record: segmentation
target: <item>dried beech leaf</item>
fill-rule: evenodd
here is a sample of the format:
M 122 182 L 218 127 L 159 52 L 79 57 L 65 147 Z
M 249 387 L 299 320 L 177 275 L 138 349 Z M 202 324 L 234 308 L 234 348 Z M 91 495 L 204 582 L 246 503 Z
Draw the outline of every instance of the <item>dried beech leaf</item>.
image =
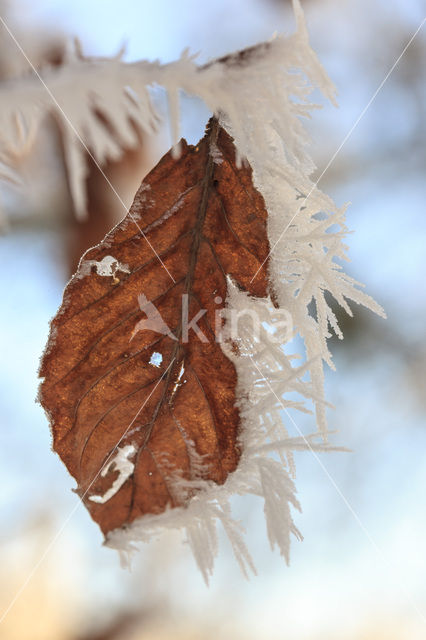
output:
M 105 534 L 146 514 L 160 514 L 166 509 L 184 505 L 197 488 L 184 491 L 176 479 L 195 480 L 200 477 L 221 485 L 237 467 L 241 453 L 239 446 L 240 419 L 236 403 L 236 370 L 217 340 L 219 311 L 225 306 L 228 276 L 252 296 L 265 297 L 268 293 L 266 264 L 252 283 L 251 279 L 268 255 L 269 247 L 266 230 L 266 212 L 262 197 L 253 186 L 249 166 L 236 167 L 235 148 L 229 136 L 213 118 L 197 147 L 181 142 L 181 156 L 176 160 L 169 151 L 145 179 L 126 218 L 108 234 L 103 241 L 84 255 L 78 270 L 66 288 L 62 306 L 52 322 L 50 339 L 41 366 L 42 381 L 40 399 L 51 420 L 54 447 L 77 482 L 79 495 Z M 189 322 L 196 317 L 196 323 L 184 324 L 186 304 Z

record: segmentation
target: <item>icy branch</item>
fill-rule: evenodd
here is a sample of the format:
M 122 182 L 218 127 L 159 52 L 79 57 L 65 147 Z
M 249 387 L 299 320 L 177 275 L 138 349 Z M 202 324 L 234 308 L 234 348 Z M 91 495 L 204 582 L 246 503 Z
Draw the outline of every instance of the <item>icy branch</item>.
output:
M 213 112 L 226 114 L 235 135 L 239 138 L 241 156 L 247 155 L 248 147 L 243 135 L 245 116 L 241 106 L 248 90 L 254 104 L 265 110 L 269 104 L 269 94 L 262 95 L 261 87 L 272 77 L 277 90 L 276 106 L 269 119 L 286 144 L 288 156 L 311 170 L 310 160 L 301 150 L 306 138 L 298 116 L 307 114 L 306 89 L 302 87 L 302 75 L 288 72 L 303 67 L 306 75 L 313 76 L 329 98 L 333 99 L 333 87 L 309 46 L 300 7 L 295 2 L 298 32 L 289 38 L 278 37 L 273 40 L 221 58 L 199 67 L 186 50 L 178 61 L 163 65 L 157 62 L 140 61 L 126 64 L 119 56 L 112 58 L 83 58 L 78 50 L 68 56 L 63 65 L 9 80 L 0 84 L 0 161 L 12 165 L 16 159 L 29 151 L 42 121 L 49 113 L 57 120 L 62 130 L 70 185 L 77 215 L 84 218 L 86 211 L 85 179 L 87 174 L 86 157 L 88 149 L 101 166 L 107 159 L 118 159 L 125 149 L 139 145 L 138 130 L 153 132 L 160 121 L 150 98 L 149 89 L 155 86 L 164 87 L 167 92 L 173 141 L 177 145 L 179 138 L 179 90 L 201 98 Z M 253 71 L 261 83 L 255 87 L 251 79 Z M 291 93 L 302 101 L 298 104 L 292 103 Z

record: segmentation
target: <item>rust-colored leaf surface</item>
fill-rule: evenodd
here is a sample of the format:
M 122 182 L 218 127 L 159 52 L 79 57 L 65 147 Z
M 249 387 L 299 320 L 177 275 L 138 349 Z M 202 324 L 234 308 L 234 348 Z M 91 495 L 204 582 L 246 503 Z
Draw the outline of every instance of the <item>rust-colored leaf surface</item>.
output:
M 176 478 L 194 480 L 201 476 L 221 485 L 237 467 L 241 453 L 239 446 L 240 415 L 236 406 L 236 369 L 215 339 L 218 314 L 226 299 L 227 275 L 253 296 L 267 296 L 266 269 L 262 269 L 252 284 L 250 280 L 269 253 L 263 197 L 253 187 L 250 167 L 236 168 L 234 143 L 227 133 L 212 119 L 202 140 L 195 148 L 182 141 L 179 160 L 167 153 L 141 185 L 128 215 L 101 243 L 87 252 L 65 291 L 62 306 L 52 322 L 50 339 L 41 366 L 41 402 L 50 417 L 54 448 L 76 480 L 78 492 L 92 516 L 105 534 L 146 514 L 159 514 L 169 507 L 183 506 L 190 495 L 176 491 Z

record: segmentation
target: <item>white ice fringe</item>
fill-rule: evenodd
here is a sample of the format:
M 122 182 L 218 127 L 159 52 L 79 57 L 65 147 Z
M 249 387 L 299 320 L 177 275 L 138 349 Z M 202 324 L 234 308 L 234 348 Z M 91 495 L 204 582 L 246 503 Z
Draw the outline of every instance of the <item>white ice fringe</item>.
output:
M 274 326 L 274 307 L 270 301 L 254 300 L 228 283 L 227 312 L 252 308 L 263 320 L 259 339 L 254 338 L 249 317 L 239 324 L 238 357 L 225 341 L 222 347 L 235 364 L 238 375 L 238 401 L 242 422 L 241 443 L 243 452 L 238 468 L 221 487 L 203 479 L 203 465 L 194 452 L 194 467 L 201 478 L 189 482 L 175 475 L 175 492 L 184 497 L 193 488 L 202 489 L 184 508 L 171 509 L 160 515 L 148 515 L 107 536 L 107 545 L 130 552 L 137 540 L 145 541 L 165 528 L 186 529 L 187 538 L 204 578 L 208 580 L 217 551 L 216 522 L 220 519 L 230 539 L 238 561 L 244 571 L 254 568 L 241 536 L 242 526 L 233 520 L 228 502 L 231 495 L 252 493 L 263 498 L 269 540 L 288 561 L 290 534 L 301 537 L 293 522 L 290 507 L 300 508 L 295 496 L 293 450 L 327 450 L 323 363 L 333 366 L 327 343 L 331 328 L 341 338 L 339 326 L 324 292 L 328 292 L 351 315 L 348 299 L 384 315 L 382 309 L 360 289 L 361 285 L 345 274 L 334 258 L 348 260 L 343 239 L 347 231 L 344 208 L 339 209 L 309 178 L 315 167 L 305 149 L 309 139 L 300 120 L 316 107 L 307 100 L 314 86 L 334 103 L 334 88 L 310 46 L 300 2 L 293 1 L 298 30 L 291 37 L 278 37 L 268 42 L 199 67 L 185 51 L 179 61 L 164 65 L 144 61 L 126 64 L 120 59 L 71 59 L 60 69 L 44 70 L 42 77 L 48 91 L 33 74 L 0 85 L 0 163 L 27 150 L 44 115 L 53 113 L 63 128 L 74 202 L 80 217 L 85 213 L 86 152 L 80 140 L 89 148 L 98 162 L 119 157 L 124 147 L 140 143 L 132 121 L 142 130 L 153 131 L 158 120 L 147 89 L 158 84 L 167 90 L 176 155 L 179 136 L 179 89 L 203 99 L 234 137 L 240 160 L 247 158 L 253 170 L 254 184 L 264 197 L 268 214 L 268 237 L 272 252 L 269 262 L 269 283 L 275 301 L 292 316 L 292 333 L 278 329 L 272 342 L 266 326 Z M 311 401 L 315 407 L 317 430 L 311 437 L 289 436 L 282 419 L 289 409 L 308 411 L 303 401 Z M 303 357 L 286 354 L 285 344 L 298 333 L 306 345 Z M 100 113 L 109 124 L 107 128 L 96 114 Z
M 140 145 L 138 131 L 154 132 L 160 120 L 151 101 L 149 89 L 156 85 L 167 89 L 173 141 L 176 146 L 179 139 L 179 90 L 198 96 L 215 112 L 223 111 L 229 118 L 240 145 L 241 155 L 247 155 L 249 144 L 244 139 L 245 115 L 241 107 L 241 100 L 248 87 L 247 82 L 252 68 L 265 79 L 271 74 L 275 77 L 278 93 L 273 99 L 280 108 L 278 121 L 276 109 L 271 123 L 287 146 L 289 155 L 311 167 L 308 158 L 301 153 L 300 139 L 304 134 L 296 115 L 306 114 L 306 104 L 294 105 L 290 98 L 289 88 L 304 101 L 306 89 L 300 86 L 298 77 L 288 73 L 289 68 L 301 66 L 302 61 L 307 73 L 315 73 L 325 91 L 331 96 L 332 88 L 308 45 L 300 10 L 295 2 L 299 25 L 298 33 L 289 38 L 279 37 L 255 48 L 253 54 L 240 58 L 238 53 L 200 67 L 185 50 L 180 59 L 170 64 L 142 61 L 123 63 L 121 51 L 115 58 L 84 58 L 79 47 L 69 51 L 63 64 L 57 68 L 47 67 L 39 73 L 29 73 L 0 83 L 0 163 L 12 165 L 30 150 L 42 120 L 51 114 L 58 122 L 62 131 L 66 165 L 68 170 L 70 188 L 77 216 L 84 218 L 86 214 L 86 201 L 87 151 L 101 165 L 108 159 L 118 159 L 126 149 Z M 251 86 L 252 99 L 262 110 L 259 116 L 269 121 L 268 107 L 271 95 L 261 95 L 261 86 Z M 262 137 L 260 150 L 267 148 L 267 141 Z M 0 170 L 0 179 L 8 179 L 6 173 Z
M 206 468 L 192 441 L 187 440 L 188 449 L 192 452 L 192 470 L 196 479 L 189 480 L 179 477 L 172 468 L 168 469 L 167 459 L 162 459 L 162 470 L 167 476 L 177 499 L 186 500 L 190 491 L 197 490 L 197 495 L 189 499 L 186 507 L 169 509 L 161 515 L 145 515 L 126 527 L 114 530 L 106 536 L 106 545 L 122 552 L 123 560 L 136 549 L 135 542 L 149 540 L 166 529 L 183 529 L 198 566 L 207 584 L 213 570 L 214 559 L 217 553 L 216 521 L 220 521 L 230 541 L 236 558 L 245 576 L 250 569 L 255 574 L 255 568 L 242 536 L 244 529 L 232 516 L 229 501 L 232 496 L 250 494 L 263 498 L 268 537 L 272 548 L 277 546 L 282 556 L 289 562 L 290 533 L 303 539 L 292 518 L 290 507 L 301 508 L 295 496 L 293 451 L 309 450 L 315 452 L 338 450 L 319 440 L 318 432 L 307 436 L 289 437 L 283 419 L 282 413 L 295 408 L 308 413 L 302 402 L 285 398 L 284 394 L 292 392 L 310 399 L 314 399 L 313 384 L 303 379 L 308 365 L 292 366 L 293 356 L 286 355 L 282 347 L 292 335 L 285 323 L 276 322 L 277 311 L 269 300 L 256 300 L 239 290 L 229 278 L 226 314 L 239 313 L 238 338 L 230 343 L 225 329 L 222 346 L 223 350 L 236 366 L 238 380 L 237 395 L 242 427 L 240 442 L 242 453 L 237 470 L 230 475 L 222 486 L 203 479 Z M 260 324 L 257 338 L 253 340 L 253 326 L 250 311 L 254 311 Z M 264 323 L 275 329 L 272 335 Z M 225 326 L 231 330 L 231 322 L 229 318 Z M 276 455 L 281 460 L 271 458 L 271 453 Z M 236 345 L 240 355 L 234 354 Z

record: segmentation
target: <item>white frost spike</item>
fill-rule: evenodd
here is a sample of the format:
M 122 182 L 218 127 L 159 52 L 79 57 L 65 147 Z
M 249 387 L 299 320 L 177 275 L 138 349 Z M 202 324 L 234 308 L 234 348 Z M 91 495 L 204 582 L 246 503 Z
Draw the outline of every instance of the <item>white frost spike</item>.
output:
M 86 153 L 84 148 L 73 132 L 68 124 L 64 122 L 63 129 L 64 155 L 65 164 L 69 178 L 70 190 L 76 216 L 78 220 L 82 221 L 87 219 L 87 195 L 85 182 L 89 171 L 87 163 Z
M 89 497 L 90 500 L 94 502 L 104 504 L 116 494 L 133 472 L 134 468 L 134 464 L 128 459 L 136 453 L 136 448 L 132 445 L 125 445 L 127 446 L 117 448 L 117 453 L 102 470 L 101 475 L 104 478 L 112 468 L 114 471 L 118 471 L 119 475 L 114 481 L 112 485 L 103 496 L 95 495 Z
M 130 273 L 128 265 L 121 264 L 115 257 L 107 255 L 101 261 L 89 260 L 83 260 L 80 265 L 77 277 L 84 277 L 90 275 L 92 268 L 95 266 L 96 272 L 99 276 L 110 277 L 115 277 L 118 271 L 126 273 Z

